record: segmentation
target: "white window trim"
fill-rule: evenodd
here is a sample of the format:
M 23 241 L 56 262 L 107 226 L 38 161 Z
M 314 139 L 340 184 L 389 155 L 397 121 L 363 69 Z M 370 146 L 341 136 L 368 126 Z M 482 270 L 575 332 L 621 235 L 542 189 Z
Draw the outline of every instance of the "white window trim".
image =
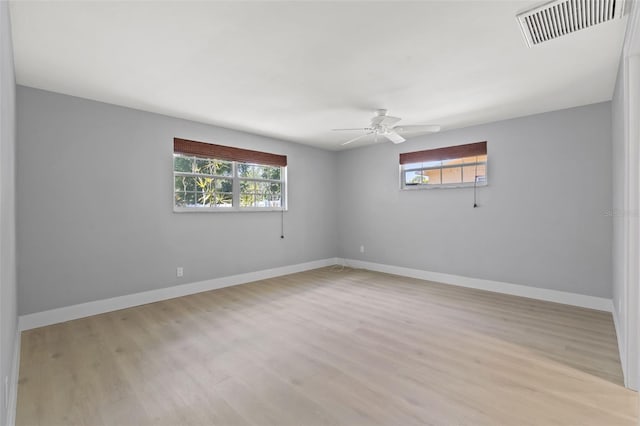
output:
M 266 164 L 248 163 L 253 165 L 275 167 L 281 167 L 281 180 L 247 178 L 243 178 L 238 175 L 238 169 L 237 164 L 243 162 L 231 161 L 232 165 L 232 175 L 228 176 L 203 174 L 186 172 L 177 172 L 174 170 L 172 174 L 172 204 L 174 213 L 227 213 L 250 212 L 284 212 L 288 211 L 288 201 L 287 166 L 271 166 Z M 233 207 L 177 207 L 175 201 L 175 176 L 185 176 L 183 175 L 202 176 L 232 180 L 232 201 Z M 282 198 L 282 207 L 240 207 L 240 180 L 250 180 L 254 181 L 279 183 L 283 186 L 281 192 Z M 175 167 L 174 162 L 174 157 L 172 157 L 172 168 Z M 191 155 L 185 155 L 188 157 L 196 157 Z

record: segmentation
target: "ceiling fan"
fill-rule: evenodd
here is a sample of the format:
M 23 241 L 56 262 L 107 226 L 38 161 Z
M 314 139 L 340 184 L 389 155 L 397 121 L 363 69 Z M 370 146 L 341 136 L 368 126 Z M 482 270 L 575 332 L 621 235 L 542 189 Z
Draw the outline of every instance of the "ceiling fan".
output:
M 395 144 L 401 143 L 407 140 L 400 133 L 431 133 L 440 131 L 441 127 L 437 125 L 416 125 L 396 126 L 395 124 L 399 122 L 401 118 L 389 116 L 386 109 L 378 109 L 375 116 L 371 119 L 371 123 L 370 127 L 361 128 L 331 129 L 334 131 L 363 131 L 367 133 L 360 135 L 341 144 L 346 145 L 354 142 L 360 139 L 373 134 L 376 141 L 378 136 L 383 136 Z

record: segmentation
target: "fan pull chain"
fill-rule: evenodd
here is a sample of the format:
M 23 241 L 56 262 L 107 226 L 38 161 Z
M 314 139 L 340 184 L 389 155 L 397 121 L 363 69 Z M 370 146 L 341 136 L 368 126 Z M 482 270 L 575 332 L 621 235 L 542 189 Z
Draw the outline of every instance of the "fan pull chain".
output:
M 476 156 L 475 168 L 474 187 L 474 202 L 473 207 L 476 208 L 478 207 L 477 202 L 477 184 L 478 176 L 477 171 L 478 163 L 478 159 Z

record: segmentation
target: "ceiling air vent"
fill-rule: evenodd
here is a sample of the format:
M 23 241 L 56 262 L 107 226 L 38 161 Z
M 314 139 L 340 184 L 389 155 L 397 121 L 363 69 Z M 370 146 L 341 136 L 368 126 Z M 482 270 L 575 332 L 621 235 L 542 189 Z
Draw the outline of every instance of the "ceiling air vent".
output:
M 517 15 L 525 39 L 529 47 L 577 31 L 611 20 L 623 17 L 624 0 L 555 0 Z

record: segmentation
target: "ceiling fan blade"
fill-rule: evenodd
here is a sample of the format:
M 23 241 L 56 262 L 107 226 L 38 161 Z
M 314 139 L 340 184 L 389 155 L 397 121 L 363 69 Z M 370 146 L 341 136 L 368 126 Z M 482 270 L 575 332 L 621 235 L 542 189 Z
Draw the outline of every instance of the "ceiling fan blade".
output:
M 433 133 L 441 131 L 441 126 L 437 125 L 404 125 L 402 126 L 395 126 L 392 130 L 399 133 Z
M 373 129 L 369 128 L 341 128 L 337 129 L 330 129 L 333 131 L 370 131 Z
M 370 132 L 365 134 L 364 134 L 352 139 L 347 141 L 341 144 L 344 146 L 356 141 L 369 135 L 373 133 L 374 132 Z
M 397 123 L 402 119 L 398 117 L 389 116 L 385 115 L 378 115 L 380 116 L 375 116 L 371 121 L 372 127 L 379 126 L 391 127 Z
M 390 131 L 383 134 L 384 136 L 395 144 L 398 144 L 403 142 L 407 140 L 394 131 Z

